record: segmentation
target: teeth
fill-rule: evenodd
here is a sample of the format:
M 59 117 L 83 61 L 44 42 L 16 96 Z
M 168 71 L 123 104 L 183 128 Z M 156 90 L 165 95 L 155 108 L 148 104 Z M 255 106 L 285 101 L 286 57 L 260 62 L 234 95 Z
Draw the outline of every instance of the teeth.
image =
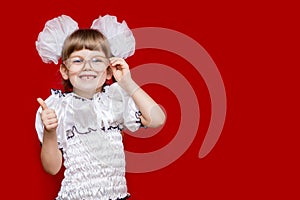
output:
M 96 76 L 90 75 L 84 75 L 80 76 L 81 79 L 85 79 L 86 80 L 96 78 Z

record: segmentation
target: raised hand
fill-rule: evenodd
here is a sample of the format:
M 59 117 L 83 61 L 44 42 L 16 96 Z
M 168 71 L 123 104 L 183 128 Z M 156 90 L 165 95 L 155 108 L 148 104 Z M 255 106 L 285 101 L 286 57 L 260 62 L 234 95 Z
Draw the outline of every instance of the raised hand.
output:
M 133 95 L 133 93 L 140 87 L 132 80 L 129 68 L 129 66 L 125 60 L 121 58 L 116 57 L 112 57 L 111 59 L 110 57 L 110 67 L 112 71 L 113 75 L 115 79 L 122 88 L 131 96 Z
M 112 70 L 113 75 L 116 80 L 117 81 L 119 82 L 125 76 L 130 76 L 129 66 L 125 60 L 121 58 L 116 57 L 112 57 L 111 59 L 110 57 L 110 67 Z
M 45 130 L 49 132 L 56 131 L 56 129 L 58 125 L 58 120 L 56 114 L 54 110 L 47 107 L 46 103 L 40 98 L 37 99 L 37 100 L 41 107 L 42 108 L 41 117 Z

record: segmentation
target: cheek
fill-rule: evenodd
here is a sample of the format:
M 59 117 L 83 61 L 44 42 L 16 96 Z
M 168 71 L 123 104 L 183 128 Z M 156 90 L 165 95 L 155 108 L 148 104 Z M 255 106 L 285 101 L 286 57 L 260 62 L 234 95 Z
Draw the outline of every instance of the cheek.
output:
M 68 76 L 68 78 L 73 86 L 74 86 L 74 85 L 77 81 L 77 79 L 79 72 L 69 71 Z
M 69 70 L 68 73 L 69 78 L 74 77 L 79 75 L 80 71 L 73 71 Z
M 105 71 L 101 73 L 100 72 L 99 77 L 98 86 L 102 86 L 105 82 L 107 77 L 107 72 Z

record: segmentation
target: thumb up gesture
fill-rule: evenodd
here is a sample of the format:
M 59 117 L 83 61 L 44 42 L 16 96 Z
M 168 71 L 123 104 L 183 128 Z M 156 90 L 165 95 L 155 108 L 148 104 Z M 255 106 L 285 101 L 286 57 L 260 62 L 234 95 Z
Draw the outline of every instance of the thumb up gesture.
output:
M 42 108 L 41 117 L 44 127 L 46 131 L 51 132 L 56 131 L 56 129 L 58 125 L 58 120 L 56 114 L 54 110 L 47 107 L 46 103 L 40 98 L 37 99 L 37 100 L 41 107 Z

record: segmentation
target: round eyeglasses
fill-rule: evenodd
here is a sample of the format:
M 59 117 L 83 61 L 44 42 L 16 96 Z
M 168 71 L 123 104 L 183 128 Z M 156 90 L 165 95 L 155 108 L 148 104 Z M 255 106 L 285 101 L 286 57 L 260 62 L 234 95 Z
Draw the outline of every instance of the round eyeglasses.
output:
M 105 57 L 99 56 L 95 56 L 88 60 L 84 59 L 80 57 L 71 57 L 67 59 L 64 63 L 70 70 L 79 71 L 77 70 L 81 70 L 86 66 L 87 62 L 94 70 L 99 71 L 104 71 L 109 65 L 109 59 Z

